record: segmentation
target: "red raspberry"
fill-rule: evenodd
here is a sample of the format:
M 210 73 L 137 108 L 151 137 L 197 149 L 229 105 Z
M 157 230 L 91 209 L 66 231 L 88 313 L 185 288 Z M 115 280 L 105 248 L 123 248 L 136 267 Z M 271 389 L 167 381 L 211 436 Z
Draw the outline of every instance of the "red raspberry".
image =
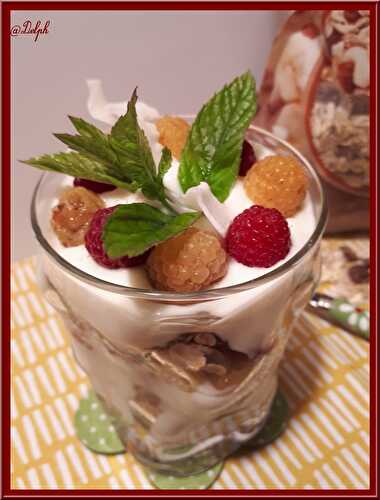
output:
M 249 170 L 257 160 L 256 157 L 254 150 L 252 146 L 248 141 L 244 140 L 242 148 L 241 159 L 239 170 L 239 176 L 245 176 Z
M 76 177 L 75 179 L 74 177 L 73 185 L 76 187 L 83 187 L 95 193 L 101 193 L 109 191 L 113 191 L 117 187 L 110 184 L 99 182 L 89 180 L 81 178 Z
M 92 257 L 98 264 L 111 269 L 125 268 L 140 265 L 144 263 L 148 256 L 149 252 L 143 254 L 135 257 L 129 257 L 127 256 L 115 259 L 111 259 L 106 253 L 103 244 L 102 235 L 104 227 L 108 217 L 119 206 L 117 206 L 97 210 L 92 219 L 88 230 L 85 236 L 85 244 L 86 248 Z
M 226 237 L 226 250 L 228 254 L 244 265 L 251 267 L 270 267 L 282 259 L 288 254 L 291 244 L 290 231 L 287 221 L 277 209 L 267 208 L 258 205 L 254 205 L 245 210 L 234 219 L 229 227 Z

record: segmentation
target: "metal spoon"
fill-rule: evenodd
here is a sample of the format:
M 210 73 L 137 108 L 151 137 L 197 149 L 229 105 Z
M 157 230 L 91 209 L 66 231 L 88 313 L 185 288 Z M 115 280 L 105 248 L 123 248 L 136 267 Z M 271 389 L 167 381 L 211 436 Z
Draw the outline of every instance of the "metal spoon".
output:
M 368 311 L 356 307 L 345 299 L 332 297 L 321 293 L 315 293 L 309 303 L 306 310 L 351 333 L 354 335 L 369 341 L 370 318 Z

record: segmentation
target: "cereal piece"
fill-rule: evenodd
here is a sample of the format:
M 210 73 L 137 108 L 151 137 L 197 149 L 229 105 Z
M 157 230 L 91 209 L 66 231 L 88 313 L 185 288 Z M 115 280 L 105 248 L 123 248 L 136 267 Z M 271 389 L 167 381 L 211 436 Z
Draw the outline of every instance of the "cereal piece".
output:
M 191 371 L 198 371 L 205 367 L 206 363 L 206 358 L 204 354 L 195 346 L 192 344 L 177 343 L 170 347 L 169 351 L 171 355 L 178 359 L 185 367 Z
M 215 336 L 211 333 L 210 333 L 204 332 L 206 333 L 200 333 L 196 334 L 194 338 L 194 342 L 201 345 L 212 347 L 216 345 L 217 341 Z
M 223 353 L 213 347 L 211 347 L 197 343 L 176 342 L 169 347 L 169 351 L 172 361 L 177 361 L 188 370 L 194 372 L 204 372 L 219 376 L 224 376 L 227 372 L 227 360 Z M 205 336 L 210 335 L 216 343 L 215 335 L 203 333 L 196 336 L 204 335 Z
M 180 159 L 182 151 L 185 145 L 190 127 L 188 123 L 180 117 L 165 116 L 156 121 L 156 126 L 159 132 L 159 141 L 162 145 L 167 147 L 171 152 L 175 158 Z
M 245 190 L 249 198 L 257 204 L 267 208 L 275 208 L 281 212 L 284 217 L 291 217 L 299 210 L 305 197 L 308 184 L 308 180 L 302 167 L 295 158 L 288 156 L 268 156 L 258 161 L 249 171 L 244 181 Z
M 154 286 L 158 289 L 181 292 L 190 292 L 204 289 L 225 275 L 227 268 L 227 255 L 222 246 L 220 239 L 214 234 L 191 227 L 180 234 L 160 244 L 153 249 L 147 261 L 147 268 L 148 274 Z
M 215 375 L 219 377 L 224 376 L 227 374 L 227 370 L 224 366 L 216 364 L 211 363 L 209 364 L 208 364 L 202 369 L 206 372 L 210 374 Z
M 99 196 L 88 190 L 82 187 L 75 187 L 67 190 L 60 196 L 58 205 L 53 210 L 51 220 L 51 224 L 57 236 L 62 244 L 66 247 L 78 246 L 84 243 L 84 237 L 90 223 L 95 212 L 99 209 L 104 207 L 104 202 Z
M 205 357 L 208 364 L 226 365 L 227 361 L 226 358 L 222 352 L 215 348 L 202 345 L 197 345 L 197 349 L 198 348 L 200 352 L 202 352 Z

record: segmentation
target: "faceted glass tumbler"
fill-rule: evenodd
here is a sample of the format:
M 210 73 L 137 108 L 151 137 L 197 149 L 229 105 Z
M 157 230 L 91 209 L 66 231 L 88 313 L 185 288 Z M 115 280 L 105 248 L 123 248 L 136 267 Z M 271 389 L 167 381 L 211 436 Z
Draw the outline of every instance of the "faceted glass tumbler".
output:
M 62 317 L 71 336 L 74 356 L 89 378 L 94 389 L 108 411 L 115 419 L 117 432 L 129 451 L 141 462 L 153 468 L 175 475 L 190 475 L 209 468 L 230 454 L 254 436 L 264 425 L 277 388 L 278 368 L 294 323 L 316 288 L 320 273 L 319 242 L 326 224 L 327 210 L 319 180 L 310 164 L 290 145 L 259 128 L 249 127 L 248 140 L 266 147 L 274 154 L 294 155 L 302 164 L 309 178 L 309 190 L 316 222 L 315 228 L 306 244 L 291 258 L 273 270 L 253 280 L 236 285 L 191 293 L 177 293 L 126 287 L 101 280 L 82 271 L 64 260 L 49 243 L 51 201 L 60 183 L 59 175 L 49 173 L 42 176 L 34 194 L 31 214 L 33 228 L 40 245 L 39 274 L 41 287 L 46 298 Z M 199 371 L 199 363 L 204 363 L 205 358 L 209 365 Z M 194 355 L 194 341 L 202 355 Z

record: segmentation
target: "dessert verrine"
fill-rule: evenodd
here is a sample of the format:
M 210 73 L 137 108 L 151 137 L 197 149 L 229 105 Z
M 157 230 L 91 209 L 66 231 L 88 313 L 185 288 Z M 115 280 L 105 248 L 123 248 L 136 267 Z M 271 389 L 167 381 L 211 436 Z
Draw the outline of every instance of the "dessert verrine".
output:
M 222 89 L 204 106 L 191 125 L 179 117 L 163 117 L 145 105 L 136 106 L 135 92 L 126 110 L 107 135 L 82 120 L 71 118 L 79 135 L 57 134 L 73 151 L 31 160 L 33 165 L 71 175 L 45 175 L 36 193 L 32 212 L 34 228 L 44 250 L 41 265 L 47 298 L 61 313 L 72 335 L 74 354 L 109 411 L 116 417 L 118 433 L 139 460 L 181 475 L 208 467 L 255 435 L 264 423 L 277 387 L 277 369 L 293 322 L 311 295 L 319 276 L 318 245 L 326 214 L 318 180 L 306 162 L 293 149 L 262 130 L 248 127 L 254 112 L 254 89 L 252 77 L 247 73 Z

